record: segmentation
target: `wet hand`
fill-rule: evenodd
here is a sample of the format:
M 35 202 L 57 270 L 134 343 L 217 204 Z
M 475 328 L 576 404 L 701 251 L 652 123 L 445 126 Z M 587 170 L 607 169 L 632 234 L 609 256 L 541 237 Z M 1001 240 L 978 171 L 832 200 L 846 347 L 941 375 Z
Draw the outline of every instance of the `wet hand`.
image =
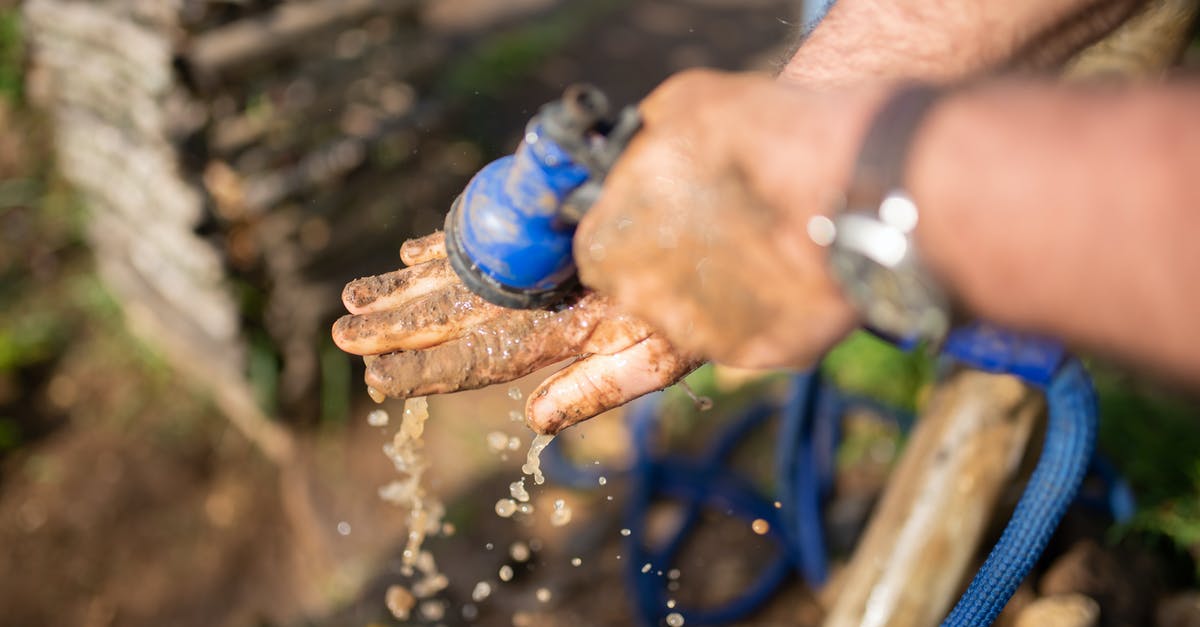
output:
M 845 182 L 866 115 L 830 96 L 820 96 L 758 76 L 692 71 L 671 78 L 640 105 L 644 126 L 608 176 L 601 197 L 584 218 L 576 233 L 574 248 L 581 281 L 661 330 L 673 345 L 721 363 L 749 367 L 808 366 L 855 325 L 856 316 L 829 275 L 823 251 L 807 237 L 807 218 L 829 210 Z
M 343 291 L 343 301 L 350 314 L 339 319 L 333 329 L 333 339 L 342 350 L 367 357 L 366 384 L 381 393 L 401 398 L 479 388 L 513 380 L 563 360 L 575 360 L 543 381 L 528 398 L 525 414 L 528 424 L 539 433 L 552 433 L 671 384 L 698 366 L 701 360 L 677 350 L 642 321 L 617 310 L 609 299 L 589 291 L 557 310 L 511 310 L 493 305 L 472 294 L 459 280 L 446 259 L 443 236 L 437 233 L 405 243 L 400 253 L 406 268 L 350 282 Z

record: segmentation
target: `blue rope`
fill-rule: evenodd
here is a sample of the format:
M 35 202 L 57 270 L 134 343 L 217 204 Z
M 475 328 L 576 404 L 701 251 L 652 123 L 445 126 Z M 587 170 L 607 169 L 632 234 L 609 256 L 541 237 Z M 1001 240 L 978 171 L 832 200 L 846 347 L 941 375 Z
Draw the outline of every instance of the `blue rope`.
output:
M 644 625 L 657 625 L 671 610 L 680 613 L 689 625 L 715 625 L 735 621 L 756 610 L 771 597 L 791 572 L 792 563 L 785 551 L 775 558 L 742 594 L 728 603 L 708 608 L 667 607 L 668 592 L 660 574 L 670 568 L 705 507 L 747 520 L 762 519 L 769 524 L 767 536 L 786 547 L 777 509 L 758 494 L 751 483 L 728 468 L 726 462 L 739 443 L 774 413 L 769 405 L 759 403 L 727 426 L 714 440 L 716 444 L 696 461 L 668 456 L 657 458 L 653 455 L 654 436 L 658 423 L 658 401 L 656 397 L 639 401 L 631 412 L 630 422 L 635 449 L 633 488 L 626 511 L 624 526 L 630 530 L 623 553 L 626 557 L 625 573 L 634 595 Z M 685 507 L 682 521 L 663 547 L 649 547 L 644 544 L 646 515 L 652 503 L 661 496 Z M 652 565 L 648 572 L 642 572 L 645 564 Z
M 838 435 L 844 402 L 833 386 L 824 385 L 821 376 L 815 372 L 794 377 L 783 411 L 776 453 L 777 492 L 788 542 L 789 553 L 806 581 L 815 586 L 825 584 L 828 571 L 822 518 L 823 504 L 831 491 L 834 478 Z
M 1085 475 L 1094 448 L 1096 428 L 1096 399 L 1086 372 L 1078 360 L 1070 360 L 1060 371 L 1047 390 L 1049 414 L 1043 452 L 1013 515 L 999 540 L 962 597 L 942 624 L 943 627 L 990 626 L 1039 558 L 1073 499 Z

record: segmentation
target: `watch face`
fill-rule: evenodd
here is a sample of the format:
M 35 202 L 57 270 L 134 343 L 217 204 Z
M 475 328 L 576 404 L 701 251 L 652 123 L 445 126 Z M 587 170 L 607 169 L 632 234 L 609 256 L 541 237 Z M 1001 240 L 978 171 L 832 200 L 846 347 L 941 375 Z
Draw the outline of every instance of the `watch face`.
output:
M 939 289 L 924 279 L 924 275 L 910 255 L 906 260 L 894 265 L 883 265 L 863 252 L 835 244 L 830 251 L 831 268 L 851 301 L 862 313 L 870 326 L 898 338 L 917 336 L 929 338 L 942 337 L 948 328 L 947 307 Z

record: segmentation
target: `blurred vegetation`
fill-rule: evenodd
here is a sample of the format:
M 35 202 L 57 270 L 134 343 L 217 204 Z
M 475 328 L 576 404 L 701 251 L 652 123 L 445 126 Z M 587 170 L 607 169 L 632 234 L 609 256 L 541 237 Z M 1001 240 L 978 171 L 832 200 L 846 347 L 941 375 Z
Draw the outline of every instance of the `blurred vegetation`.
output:
M 24 43 L 20 26 L 20 14 L 18 9 L 10 8 L 0 9 L 0 96 L 10 102 L 18 102 L 22 96 L 23 88 L 23 74 L 22 69 L 24 58 Z
M 1154 546 L 1164 539 L 1178 550 L 1189 553 L 1197 567 L 1196 580 L 1200 582 L 1200 401 L 1181 393 L 1172 393 L 1155 384 L 1099 362 L 1091 365 L 1100 404 L 1099 447 L 1130 483 L 1138 499 L 1139 511 L 1131 523 L 1114 529 L 1113 540 L 1129 538 Z M 825 375 L 846 391 L 871 397 L 902 412 L 918 409 L 936 378 L 937 362 L 923 351 L 903 351 L 866 332 L 856 332 L 836 347 L 821 364 Z M 731 388 L 721 385 L 715 369 L 708 365 L 686 378 L 696 394 L 713 398 L 718 409 L 716 420 L 733 408 L 744 407 L 763 394 L 780 392 L 781 375 L 752 379 L 749 384 Z M 699 412 L 685 391 L 673 388 L 666 399 L 671 412 L 682 417 L 670 431 L 691 431 L 714 421 L 714 417 Z M 839 466 L 855 464 L 880 437 L 891 437 L 882 433 L 866 433 L 867 441 L 849 433 L 839 452 Z
M 25 57 L 18 10 L 11 8 L 0 10 L 0 306 L 0 457 L 28 446 L 67 423 L 72 414 L 81 411 L 91 419 L 102 405 L 112 410 L 106 417 L 118 423 L 169 391 L 178 401 L 172 407 L 187 414 L 195 405 L 183 402 L 175 376 L 156 353 L 127 333 L 121 309 L 97 275 L 85 243 L 86 213 L 65 181 L 56 175 L 50 148 L 50 131 L 41 117 L 26 107 L 22 86 Z M 92 384 L 112 393 L 113 403 L 80 408 L 81 389 Z M 118 388 L 131 392 L 123 397 L 115 392 Z
M 31 417 L 41 412 L 39 401 L 58 364 L 72 349 L 100 351 L 93 361 L 110 361 L 101 376 L 147 382 L 164 391 L 178 384 L 160 360 L 124 331 L 118 304 L 108 295 L 88 261 L 82 237 L 85 215 L 64 185 L 54 177 L 41 128 L 21 109 L 23 49 L 19 13 L 12 8 L 0 10 L 0 103 L 5 107 L 4 132 L 26 135 L 15 149 L 0 150 L 0 162 L 8 179 L 0 183 L 0 455 L 25 447 L 50 427 Z M 1102 411 L 1101 446 L 1132 483 L 1140 501 L 1140 513 L 1126 531 L 1164 538 L 1196 557 L 1200 554 L 1200 403 L 1102 366 L 1095 370 Z M 502 90 L 530 72 L 614 6 L 589 0 L 487 39 L 472 55 L 447 72 L 442 88 L 456 95 L 501 96 Z M 879 399 L 883 403 L 909 411 L 919 406 L 934 379 L 935 362 L 920 351 L 904 353 L 866 333 L 855 333 L 826 358 L 822 369 L 841 387 Z M 343 357 L 330 343 L 322 352 L 322 416 L 333 423 L 347 415 L 351 386 Z M 714 369 L 706 366 L 686 379 L 699 395 L 719 398 L 722 406 L 738 406 L 762 394 L 779 390 L 782 375 L 731 388 L 722 385 Z M 264 407 L 275 407 L 279 363 L 266 338 L 251 349 L 250 374 Z M 242 305 L 251 310 L 261 307 L 262 294 L 245 285 Z M 684 391 L 674 388 L 669 401 L 686 410 L 694 405 Z M 692 425 L 712 420 L 692 411 Z M 1199 39 L 1192 47 L 1192 55 L 1200 54 Z
M 867 332 L 859 331 L 854 333 L 831 351 L 822 364 L 823 370 L 842 389 L 874 398 L 887 405 L 906 411 L 915 410 L 924 397 L 934 380 L 936 361 L 923 350 L 903 351 Z
M 515 82 L 530 75 L 533 70 L 581 33 L 595 20 L 618 9 L 623 2 L 603 2 L 588 0 L 570 3 L 543 19 L 529 21 L 516 28 L 498 33 L 485 39 L 475 47 L 472 53 L 446 71 L 440 87 L 453 97 L 479 95 L 498 97 Z
M 1178 393 L 1173 393 L 1114 369 L 1095 365 L 1093 371 L 1101 406 L 1100 448 L 1118 467 L 1130 482 L 1138 499 L 1139 512 L 1126 528 L 1118 530 L 1118 535 L 1137 533 L 1166 537 L 1178 549 L 1189 552 L 1196 561 L 1196 575 L 1200 581 L 1200 401 Z

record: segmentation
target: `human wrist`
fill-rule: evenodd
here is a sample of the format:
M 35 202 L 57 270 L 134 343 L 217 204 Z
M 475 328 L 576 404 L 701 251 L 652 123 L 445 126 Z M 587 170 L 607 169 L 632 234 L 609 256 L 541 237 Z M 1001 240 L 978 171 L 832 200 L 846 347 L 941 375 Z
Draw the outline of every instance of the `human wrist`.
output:
M 768 158 L 764 174 L 774 177 L 776 187 L 766 192 L 768 197 L 782 199 L 780 227 L 774 231 L 775 247 L 795 271 L 814 272 L 820 276 L 813 281 L 831 324 L 840 325 L 843 334 L 863 323 L 862 313 L 848 298 L 843 285 L 839 284 L 829 266 L 827 249 L 817 244 L 809 235 L 808 224 L 816 216 L 830 217 L 840 209 L 853 176 L 856 161 L 868 128 L 881 105 L 895 90 L 895 86 L 871 85 L 849 90 L 817 94 L 803 92 L 804 104 L 793 108 L 803 115 L 792 115 L 793 125 L 790 130 L 774 137 L 782 151 L 777 158 Z M 810 155 L 803 172 L 798 172 L 795 158 L 787 158 L 782 149 L 795 154 L 796 146 L 807 146 L 804 152 Z
M 893 86 L 879 84 L 843 91 L 816 94 L 803 90 L 792 90 L 790 125 L 784 132 L 761 131 L 771 136 L 763 142 L 776 147 L 777 154 L 768 155 L 762 166 L 750 174 L 759 178 L 765 197 L 779 199 L 781 218 L 778 237 L 805 242 L 803 249 L 811 255 L 823 256 L 825 252 L 808 238 L 808 223 L 816 215 L 831 215 L 840 206 L 853 175 L 854 165 L 868 127 L 881 104 L 893 90 Z M 802 146 L 807 159 L 798 165 L 796 158 L 797 146 Z
M 915 241 L 914 229 L 922 220 L 921 202 L 914 200 L 907 173 L 914 138 L 919 135 L 930 112 L 936 110 L 948 88 L 920 83 L 909 83 L 890 89 L 884 101 L 871 108 L 869 128 L 857 138 L 851 176 L 846 177 L 844 192 L 824 214 L 813 215 L 805 225 L 808 237 L 827 252 L 829 272 L 869 326 L 889 337 L 907 341 L 925 340 L 940 341 L 951 327 L 954 309 L 945 289 L 929 269 Z

